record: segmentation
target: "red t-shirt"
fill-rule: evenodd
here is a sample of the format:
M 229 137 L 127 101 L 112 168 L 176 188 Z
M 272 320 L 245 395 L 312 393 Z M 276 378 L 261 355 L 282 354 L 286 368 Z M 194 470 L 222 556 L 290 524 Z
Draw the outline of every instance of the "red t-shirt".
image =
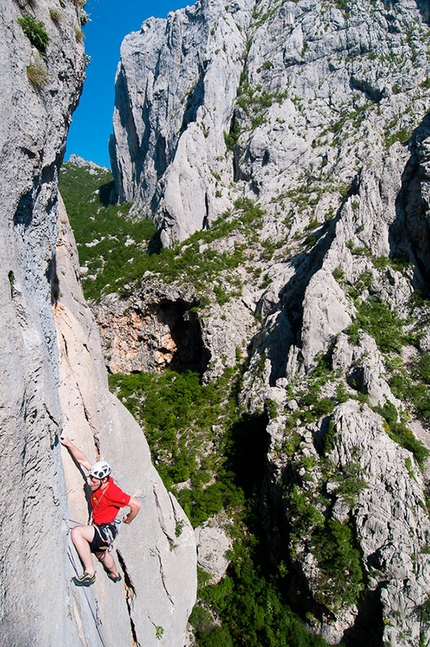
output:
M 108 487 L 103 490 L 99 489 L 92 493 L 91 498 L 91 503 L 94 523 L 99 525 L 113 522 L 120 508 L 127 506 L 131 498 L 131 496 L 124 492 L 116 485 L 111 477 L 109 477 Z

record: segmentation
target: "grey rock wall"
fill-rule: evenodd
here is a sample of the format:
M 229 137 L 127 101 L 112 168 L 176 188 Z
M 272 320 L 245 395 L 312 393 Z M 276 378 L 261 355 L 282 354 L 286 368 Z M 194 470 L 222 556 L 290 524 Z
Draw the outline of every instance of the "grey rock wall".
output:
M 372 9 L 358 2 L 341 11 L 335 2 L 274 3 L 243 3 L 199 2 L 162 19 L 150 19 L 123 41 L 116 83 L 116 100 L 111 155 L 119 199 L 133 202 L 135 215 L 153 218 L 161 230 L 163 244 L 170 245 L 207 226 L 228 207 L 245 188 L 251 197 L 259 197 L 271 215 L 262 234 L 280 239 L 285 232 L 276 214 L 281 202 L 286 212 L 292 208 L 298 228 L 301 222 L 286 194 L 319 177 L 327 197 L 315 217 L 321 221 L 325 211 L 336 208 L 336 191 L 351 184 L 361 165 L 397 133 L 411 131 L 425 115 L 426 103 L 421 84 L 429 74 L 426 44 L 427 27 L 415 3 L 378 4 Z M 227 150 L 225 138 L 229 133 L 237 143 L 233 154 Z
M 107 647 L 140 643 L 150 645 L 182 645 L 196 587 L 196 553 L 193 533 L 185 519 L 180 536 L 176 537 L 176 523 L 183 520 L 183 512 L 165 490 L 152 466 L 145 440 L 133 420 L 109 394 L 97 332 L 78 285 L 78 259 L 65 214 L 58 200 L 58 174 L 72 113 L 77 104 L 85 76 L 85 59 L 82 41 L 79 3 L 39 0 L 35 3 L 9 1 L 0 5 L 0 75 L 2 91 L 0 106 L 0 291 L 2 302 L 0 318 L 1 443 L 0 614 L 0 644 L 12 647 L 57 645 Z M 70 580 L 80 566 L 69 540 L 70 524 L 87 521 L 82 477 L 68 455 L 61 456 L 58 437 L 64 428 L 92 458 L 100 448 L 115 465 L 117 479 L 143 501 L 142 513 L 132 533 L 123 532 L 117 546 L 127 578 L 116 588 L 100 571 L 94 589 L 76 590 Z M 16 19 L 26 15 L 39 20 L 50 39 L 43 54 L 31 42 Z
M 252 11 L 252 2 L 233 2 L 228 7 L 219 0 L 208 0 L 170 14 L 167 20 L 151 18 L 144 23 L 140 31 L 128 35 L 123 41 L 117 74 L 114 119 L 114 135 L 110 143 L 112 165 L 120 200 L 133 202 L 135 214 L 141 217 L 153 217 L 160 228 L 163 245 L 171 245 L 174 241 L 182 240 L 195 231 L 203 228 L 229 206 L 227 194 L 218 190 L 219 177 L 225 185 L 233 179 L 233 168 L 227 168 L 224 162 L 225 146 L 223 133 L 230 130 L 235 98 L 242 68 L 246 42 L 246 31 Z
M 63 644 L 72 646 L 81 644 L 77 627 L 72 620 L 66 542 L 67 499 L 57 437 L 61 424 L 61 409 L 58 397 L 58 357 L 51 301 L 52 284 L 55 273 L 57 202 L 57 179 L 72 111 L 77 104 L 85 74 L 83 47 L 75 38 L 74 25 L 79 23 L 78 10 L 70 2 L 64 10 L 56 1 L 49 4 L 42 1 L 21 10 L 17 2 L 2 3 L 0 9 L 0 74 L 2 89 L 0 109 L 0 217 L 1 317 L 2 341 L 0 346 L 1 366 L 1 506 L 0 643 L 11 646 Z M 50 39 L 44 58 L 32 45 L 16 21 L 26 13 L 44 22 Z M 44 70 L 45 84 L 39 89 L 34 88 L 27 76 L 27 66 L 35 63 Z M 58 25 L 50 19 L 49 6 L 62 11 L 64 19 Z

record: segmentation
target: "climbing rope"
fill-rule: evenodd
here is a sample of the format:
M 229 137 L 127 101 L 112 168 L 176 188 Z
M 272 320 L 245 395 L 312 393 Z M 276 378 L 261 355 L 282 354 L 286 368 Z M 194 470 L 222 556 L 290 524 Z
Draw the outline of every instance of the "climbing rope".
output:
M 83 586 L 83 591 L 89 607 L 97 631 L 102 645 L 102 647 L 108 647 L 104 639 L 102 631 L 102 622 L 100 616 L 98 601 L 94 597 L 95 608 L 92 607 L 91 601 L 89 596 L 89 592 Z M 76 576 L 79 576 L 79 573 L 70 545 L 69 545 L 67 550 L 69 559 L 75 572 Z M 80 525 L 79 523 L 69 519 L 70 522 Z

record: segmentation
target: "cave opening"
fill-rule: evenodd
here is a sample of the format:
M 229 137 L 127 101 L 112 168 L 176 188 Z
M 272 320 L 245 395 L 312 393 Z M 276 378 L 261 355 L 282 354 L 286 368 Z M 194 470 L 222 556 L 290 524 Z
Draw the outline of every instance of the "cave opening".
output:
M 191 370 L 202 376 L 208 367 L 210 356 L 209 350 L 204 346 L 200 321 L 197 314 L 193 309 L 196 304 L 180 300 L 173 301 L 165 300 L 156 305 L 155 315 L 160 325 L 168 329 L 172 343 L 169 349 L 159 349 L 161 353 L 166 350 L 166 363 L 165 368 L 181 373 Z

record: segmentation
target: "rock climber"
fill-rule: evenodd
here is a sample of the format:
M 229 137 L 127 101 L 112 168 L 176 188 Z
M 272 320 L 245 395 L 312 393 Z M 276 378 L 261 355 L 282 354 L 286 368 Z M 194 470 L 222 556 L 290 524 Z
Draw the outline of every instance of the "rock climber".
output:
M 95 571 L 91 553 L 95 554 L 98 560 L 103 564 L 108 576 L 114 582 L 121 581 L 121 576 L 118 572 L 115 561 L 110 551 L 118 530 L 118 525 L 114 522 L 119 510 L 124 507 L 130 507 L 130 512 L 123 517 L 122 521 L 129 525 L 139 512 L 141 506 L 140 502 L 124 492 L 117 486 L 110 474 L 112 469 L 106 461 L 98 461 L 92 465 L 83 452 L 79 450 L 67 436 L 62 435 L 59 440 L 68 450 L 75 461 L 89 472 L 89 484 L 91 491 L 90 501 L 92 510 L 91 525 L 77 525 L 71 531 L 71 538 L 83 565 L 84 571 L 82 575 L 73 578 L 74 583 L 78 586 L 89 586 L 95 582 Z

